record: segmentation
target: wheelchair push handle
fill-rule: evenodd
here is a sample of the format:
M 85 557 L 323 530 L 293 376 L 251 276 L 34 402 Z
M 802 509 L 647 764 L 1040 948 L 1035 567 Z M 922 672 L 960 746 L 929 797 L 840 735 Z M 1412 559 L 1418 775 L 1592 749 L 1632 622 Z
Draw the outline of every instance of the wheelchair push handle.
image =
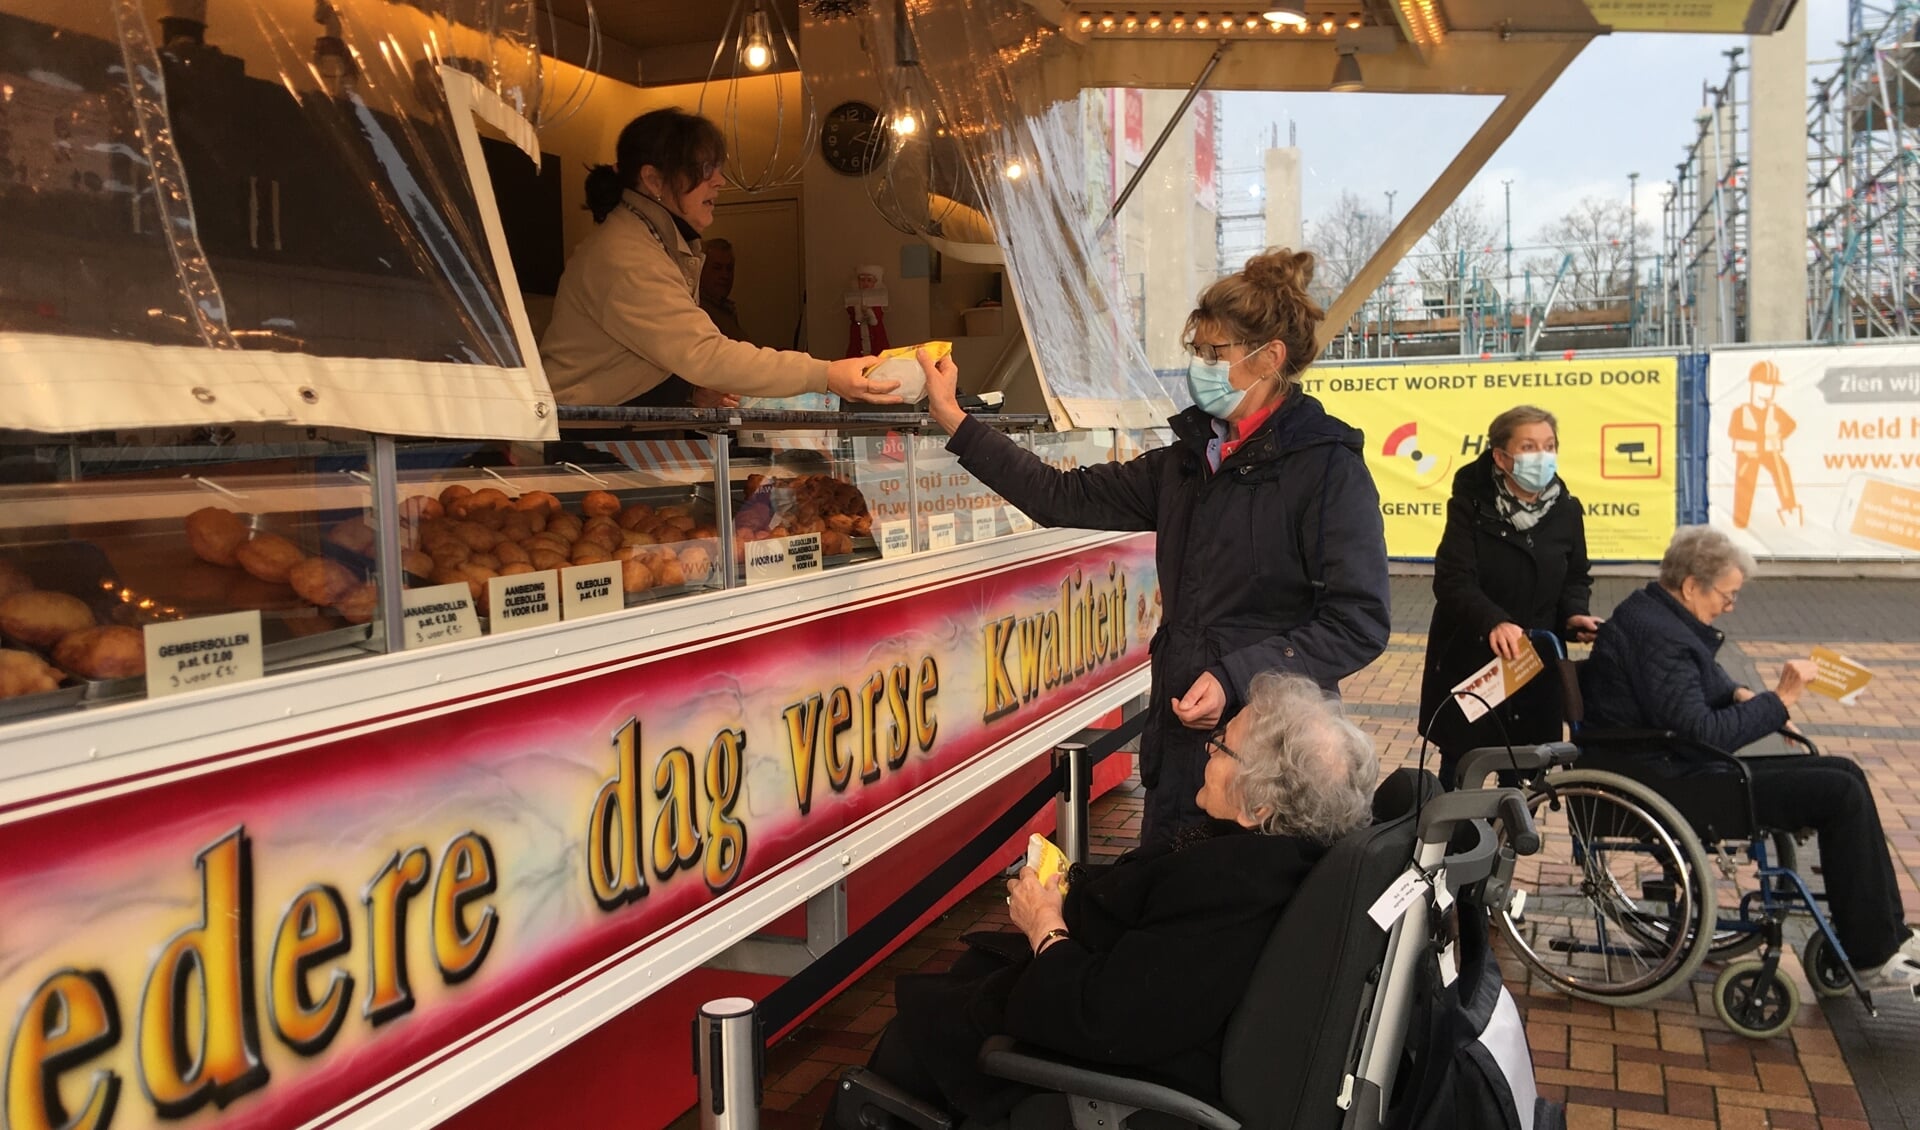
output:
M 1559 634 L 1551 630 L 1539 629 L 1526 629 L 1527 637 L 1537 643 L 1543 643 L 1549 646 L 1551 651 L 1556 658 L 1563 659 L 1567 658 L 1567 653 L 1565 645 Z
M 1523 795 L 1516 789 L 1503 789 L 1498 791 L 1500 819 L 1508 831 L 1509 841 L 1517 855 L 1532 855 L 1540 849 L 1540 838 Z
M 1528 773 L 1573 763 L 1579 756 L 1579 749 L 1570 742 L 1553 742 L 1536 745 L 1481 747 L 1468 752 L 1462 759 L 1456 776 L 1457 786 L 1463 788 L 1479 788 L 1490 774 L 1497 771 L 1513 771 Z

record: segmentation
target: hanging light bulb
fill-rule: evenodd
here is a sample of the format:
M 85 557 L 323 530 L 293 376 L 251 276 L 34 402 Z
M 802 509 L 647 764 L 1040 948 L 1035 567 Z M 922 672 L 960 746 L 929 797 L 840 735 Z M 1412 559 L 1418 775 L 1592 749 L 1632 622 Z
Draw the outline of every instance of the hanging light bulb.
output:
M 1025 174 L 1024 166 L 1017 159 L 1007 162 L 1004 172 L 1008 180 L 1020 180 Z
M 758 73 L 766 70 L 773 61 L 773 46 L 771 33 L 765 13 L 756 2 L 755 9 L 749 17 L 741 51 L 741 62 L 748 70 Z
M 903 88 L 896 104 L 890 124 L 893 134 L 900 139 L 911 138 L 919 132 L 926 117 L 921 109 L 918 98 L 910 84 Z

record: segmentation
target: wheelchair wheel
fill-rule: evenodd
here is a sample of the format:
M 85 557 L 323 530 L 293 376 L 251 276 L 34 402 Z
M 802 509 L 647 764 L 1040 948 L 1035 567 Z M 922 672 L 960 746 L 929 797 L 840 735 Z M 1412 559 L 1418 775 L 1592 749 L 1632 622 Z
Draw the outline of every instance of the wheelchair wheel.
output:
M 1811 933 L 1801 952 L 1801 960 L 1813 988 L 1819 996 L 1831 998 L 1849 994 L 1853 990 L 1847 968 L 1823 933 L 1817 929 Z
M 1798 1011 L 1799 999 L 1796 987 L 1778 967 L 1768 976 L 1761 961 L 1740 961 L 1728 965 L 1716 980 L 1713 997 L 1716 1012 L 1729 1029 L 1742 1036 L 1754 1039 L 1769 1039 L 1790 1027 Z
M 1702 848 L 1684 819 L 1662 798 L 1639 783 L 1607 772 L 1573 769 L 1551 775 L 1527 797 L 1542 844 L 1539 853 L 1521 859 L 1513 881 L 1517 897 L 1499 912 L 1499 926 L 1522 960 L 1555 987 L 1574 996 L 1614 1005 L 1636 1005 L 1659 999 L 1692 976 L 1707 955 L 1716 908 L 1712 873 Z

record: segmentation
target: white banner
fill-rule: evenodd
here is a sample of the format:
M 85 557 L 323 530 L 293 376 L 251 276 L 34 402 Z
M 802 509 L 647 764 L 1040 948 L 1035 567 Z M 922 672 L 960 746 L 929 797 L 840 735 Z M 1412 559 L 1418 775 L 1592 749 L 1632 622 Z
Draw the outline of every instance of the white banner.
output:
M 1711 407 L 1708 484 L 1711 521 L 1757 555 L 1783 557 L 1891 558 L 1920 556 L 1920 358 L 1920 345 L 1874 345 L 1838 348 L 1715 351 L 1710 359 L 1709 388 Z

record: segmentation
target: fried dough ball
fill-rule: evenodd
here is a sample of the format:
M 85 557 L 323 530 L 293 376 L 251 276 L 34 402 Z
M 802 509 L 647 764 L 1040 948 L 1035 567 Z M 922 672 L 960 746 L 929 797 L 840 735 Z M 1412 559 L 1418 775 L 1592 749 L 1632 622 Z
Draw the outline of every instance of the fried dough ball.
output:
M 230 567 L 237 565 L 236 550 L 251 537 L 251 530 L 245 520 L 230 510 L 216 507 L 207 507 L 195 511 L 187 516 L 185 522 L 190 548 L 199 558 L 212 564 Z
M 496 532 L 477 522 L 462 521 L 455 524 L 453 528 L 455 534 L 473 551 L 488 551 L 501 539 Z
M 430 579 L 436 584 L 447 584 L 464 583 L 468 586 L 470 594 L 476 608 L 484 609 L 483 600 L 486 589 L 486 579 L 497 574 L 492 570 L 474 566 L 469 563 L 454 567 L 436 570 Z
M 530 554 L 539 549 L 544 549 L 563 554 L 570 554 L 573 542 L 554 533 L 543 533 L 530 538 L 522 547 Z
M 473 554 L 464 542 L 455 541 L 439 544 L 430 551 L 431 559 L 437 568 L 451 568 L 465 562 Z
M 499 570 L 499 575 L 504 576 L 518 575 L 531 573 L 536 571 L 532 564 L 524 562 L 505 563 Z
M 409 549 L 402 552 L 402 567 L 404 571 L 418 577 L 428 577 L 436 566 L 433 558 L 428 554 L 418 550 Z
M 654 576 L 648 565 L 637 557 L 631 557 L 621 562 L 622 583 L 624 593 L 636 593 L 645 591 L 653 586 L 655 582 Z
M 579 518 L 570 514 L 562 513 L 550 516 L 545 532 L 557 535 L 569 542 L 577 540 L 583 529 L 583 523 Z
M 342 617 L 352 624 L 364 624 L 370 622 L 374 615 L 379 601 L 378 585 L 372 581 L 367 581 L 351 590 L 338 601 L 337 609 Z
M 68 634 L 94 625 L 96 619 L 86 602 L 65 593 L 42 591 L 27 591 L 0 599 L 0 631 L 12 640 L 42 648 L 51 647 Z
M 524 512 L 512 511 L 502 511 L 498 532 L 502 538 L 515 542 L 522 541 L 532 536 L 535 531 L 528 515 Z
M 689 532 L 689 537 L 693 539 L 717 540 L 720 535 L 716 525 L 709 524 L 695 525 Z
M 545 547 L 532 549 L 529 554 L 529 561 L 534 570 L 543 571 L 566 567 L 570 562 L 569 555 Z
M 376 534 L 372 527 L 362 518 L 356 517 L 338 523 L 328 531 L 326 538 L 328 542 L 358 554 L 371 557 L 375 549 Z
M 856 518 L 851 532 L 854 536 L 863 537 L 870 537 L 872 532 L 872 521 L 869 515 L 861 515 Z
M 744 483 L 744 497 L 751 498 L 760 492 L 767 482 L 767 476 L 763 473 L 756 472 L 748 475 Z
M 49 691 L 57 689 L 62 677 L 61 672 L 49 665 L 36 654 L 22 650 L 0 649 L 0 699 L 4 699 Z
M 621 512 L 622 505 L 618 497 L 610 492 L 601 490 L 595 490 L 587 494 L 581 501 L 581 512 L 588 517 L 610 517 Z
M 530 560 L 528 552 L 519 545 L 512 541 L 502 541 L 494 547 L 492 554 L 498 561 L 501 568 L 513 564 L 527 564 Z
M 455 502 L 474 493 L 472 489 L 461 484 L 452 484 L 445 488 L 439 495 L 439 500 L 445 509 L 450 510 Z
M 440 501 L 428 495 L 420 495 L 407 498 L 400 504 L 399 513 L 404 521 L 415 523 L 441 519 L 444 515 L 444 507 Z
M 571 565 L 583 565 L 603 563 L 612 560 L 610 551 L 596 542 L 584 540 L 575 544 L 571 558 Z
M 663 587 L 673 587 L 684 585 L 687 580 L 686 574 L 679 560 L 671 555 L 667 555 L 650 566 L 657 584 Z
M 650 522 L 654 516 L 654 508 L 644 503 L 637 503 L 620 510 L 616 520 L 622 529 L 630 530 Z
M 856 518 L 852 515 L 842 513 L 830 516 L 826 521 L 826 525 L 829 530 L 844 534 L 851 534 Z
M 457 499 L 447 507 L 449 513 L 456 518 L 466 518 L 481 512 L 512 508 L 512 500 L 501 490 L 491 487 L 485 487 L 461 498 Z
M 0 561 L 0 599 L 18 592 L 32 591 L 35 587 L 30 577 L 20 568 L 4 561 Z
M 360 579 L 349 569 L 340 563 L 324 557 L 313 557 L 302 561 L 290 570 L 287 578 L 296 593 L 309 603 L 324 608 L 335 604 L 355 587 Z
M 711 576 L 713 565 L 713 554 L 709 546 L 696 544 L 688 546 L 678 552 L 677 559 L 686 582 L 704 582 Z
M 492 553 L 476 553 L 471 555 L 465 564 L 483 567 L 497 571 L 502 563 L 500 558 Z
M 640 546 L 657 544 L 657 539 L 644 530 L 627 530 L 622 533 L 622 546 Z
M 60 640 L 54 651 L 55 662 L 65 669 L 88 679 L 121 679 L 143 675 L 146 669 L 143 633 L 138 628 L 116 625 L 89 627 L 72 633 Z
M 563 508 L 561 503 L 557 497 L 546 491 L 535 490 L 523 493 L 512 504 L 517 511 L 540 511 L 551 514 L 560 512 Z
M 295 544 L 286 538 L 272 534 L 260 534 L 240 547 L 236 552 L 236 559 L 247 572 L 258 579 L 272 583 L 285 583 L 292 569 L 306 558 L 306 554 Z
M 821 534 L 822 553 L 831 556 L 844 555 L 852 553 L 853 548 L 851 537 L 845 533 L 829 529 Z

